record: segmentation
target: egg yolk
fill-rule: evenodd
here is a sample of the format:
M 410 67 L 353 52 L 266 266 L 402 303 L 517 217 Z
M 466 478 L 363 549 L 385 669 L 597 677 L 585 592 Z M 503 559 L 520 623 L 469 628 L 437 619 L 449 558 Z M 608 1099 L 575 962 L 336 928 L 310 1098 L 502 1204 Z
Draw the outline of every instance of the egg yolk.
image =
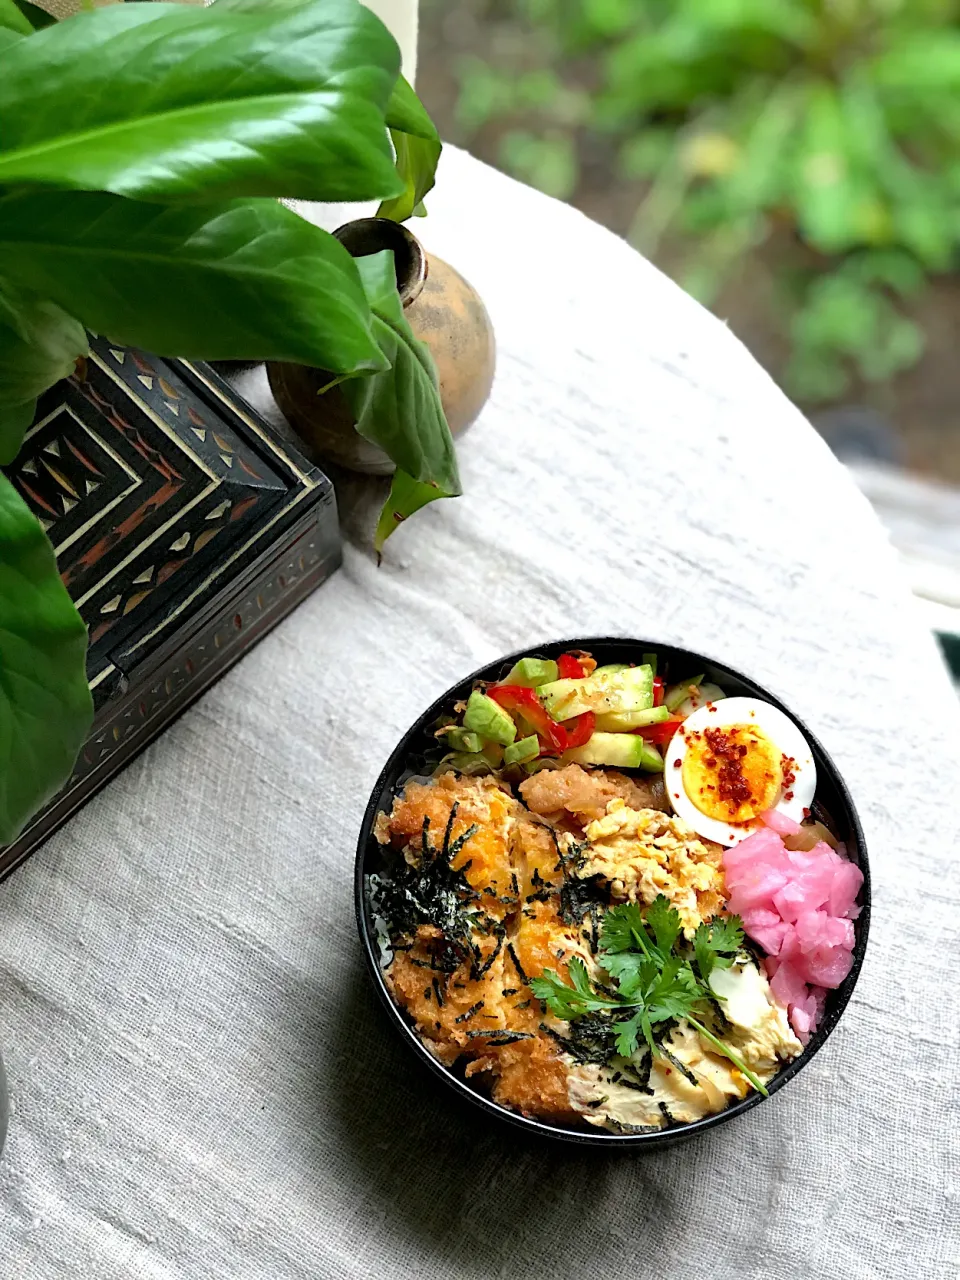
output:
M 725 822 L 743 824 L 776 805 L 783 780 L 781 751 L 754 725 L 742 724 L 689 732 L 686 736 L 687 749 L 682 769 L 682 785 L 691 802 L 706 816 Z

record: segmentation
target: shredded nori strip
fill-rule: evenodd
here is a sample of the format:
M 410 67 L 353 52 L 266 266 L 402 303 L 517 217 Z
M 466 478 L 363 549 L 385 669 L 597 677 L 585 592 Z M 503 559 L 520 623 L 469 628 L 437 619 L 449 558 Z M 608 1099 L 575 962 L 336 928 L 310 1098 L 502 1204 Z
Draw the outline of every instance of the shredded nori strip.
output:
M 454 802 L 450 810 L 444 836 L 442 850 L 442 855 L 445 860 L 449 861 L 450 840 L 453 826 L 459 807 L 458 802 Z
M 404 861 L 393 875 L 379 886 L 376 907 L 387 921 L 391 936 L 405 941 L 414 936 L 423 924 L 436 928 L 442 937 L 432 946 L 432 963 L 416 962 L 422 967 L 450 974 L 468 960 L 474 970 L 481 964 L 472 936 L 479 920 L 488 918 L 466 908 L 465 902 L 477 897 L 460 870 L 455 870 L 445 861 L 434 856 L 422 858 L 418 867 Z M 432 854 L 429 838 L 429 818 L 425 817 L 421 838 L 426 853 Z M 476 831 L 475 827 L 461 839 Z
M 472 836 L 476 834 L 479 828 L 476 824 L 472 824 L 464 833 L 457 837 L 450 846 L 447 855 L 447 859 L 450 863 L 458 856 L 465 844 Z
M 566 878 L 560 889 L 560 914 L 565 923 L 572 925 L 580 925 L 589 914 L 594 922 L 598 914 L 597 908 L 605 907 L 607 900 L 598 877 L 593 877 L 587 880 L 581 880 Z
M 660 1054 L 695 1087 L 702 1088 L 701 1083 L 690 1069 L 684 1064 L 669 1050 L 661 1043 L 658 1046 Z
M 530 998 L 525 1000 L 517 1003 L 513 1006 L 516 1009 L 524 1009 L 530 1006 L 531 1002 Z
M 511 883 L 514 896 L 519 900 L 520 893 L 519 882 L 515 871 L 511 873 Z
M 520 963 L 515 950 L 514 946 L 512 942 L 507 942 L 507 950 L 510 957 L 518 974 L 524 983 L 528 984 L 529 980 Z
M 431 999 L 433 987 L 428 985 L 424 990 L 424 999 L 428 1001 Z
M 517 988 L 504 988 L 501 993 L 504 997 L 510 996 L 518 993 L 519 989 Z
M 438 979 L 434 978 L 432 984 L 435 995 L 437 1005 L 442 1008 L 445 1002 Z
M 495 1035 L 496 1038 L 492 1038 L 488 1040 L 488 1046 L 501 1046 L 514 1043 L 518 1041 L 526 1040 L 534 1038 L 533 1034 L 528 1032 L 509 1031 L 505 1031 L 501 1033 L 492 1032 L 487 1034 Z
M 668 1125 L 672 1125 L 676 1122 L 666 1105 L 663 1101 L 659 1101 L 658 1106 L 664 1118 Z
M 482 999 L 466 1011 L 458 1016 L 454 1019 L 455 1023 L 461 1023 L 469 1019 L 485 1006 Z
M 416 957 L 411 956 L 409 959 L 410 963 L 417 967 L 432 970 L 436 967 L 427 961 L 422 960 Z
M 547 902 L 554 896 L 554 890 L 547 888 L 526 896 L 524 900 L 526 903 L 535 902 Z
M 594 1109 L 601 1107 L 609 1100 L 609 1095 L 603 1095 L 602 1097 L 591 1100 L 586 1103 L 587 1107 Z
M 477 972 L 476 977 L 480 978 L 490 969 L 498 957 L 502 949 L 506 932 L 501 928 L 497 933 L 497 941 L 493 951 Z

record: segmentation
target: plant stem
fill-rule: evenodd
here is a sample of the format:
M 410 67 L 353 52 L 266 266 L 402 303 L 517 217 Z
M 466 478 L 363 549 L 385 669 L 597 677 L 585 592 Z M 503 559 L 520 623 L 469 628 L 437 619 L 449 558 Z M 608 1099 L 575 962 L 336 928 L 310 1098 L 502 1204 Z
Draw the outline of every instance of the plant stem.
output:
M 701 1023 L 689 1013 L 684 1016 L 693 1027 L 731 1061 L 761 1095 L 765 1097 L 769 1096 L 767 1089 L 736 1053 L 722 1042 Z

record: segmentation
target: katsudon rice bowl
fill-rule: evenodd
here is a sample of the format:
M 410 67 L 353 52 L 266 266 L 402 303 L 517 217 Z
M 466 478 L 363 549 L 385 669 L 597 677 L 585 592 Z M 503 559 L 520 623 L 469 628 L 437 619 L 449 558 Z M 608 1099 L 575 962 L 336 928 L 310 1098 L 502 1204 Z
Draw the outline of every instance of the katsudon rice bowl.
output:
M 867 940 L 870 882 L 862 833 L 847 790 L 826 753 L 779 701 L 731 669 L 684 650 L 639 641 L 595 639 L 542 646 L 500 661 L 464 681 L 426 712 L 397 747 L 374 790 L 360 834 L 356 884 L 360 932 L 370 970 L 392 1018 L 420 1057 L 448 1084 L 480 1106 L 524 1127 L 581 1142 L 659 1145 L 691 1135 L 755 1106 L 802 1069 L 832 1031 L 853 989 Z

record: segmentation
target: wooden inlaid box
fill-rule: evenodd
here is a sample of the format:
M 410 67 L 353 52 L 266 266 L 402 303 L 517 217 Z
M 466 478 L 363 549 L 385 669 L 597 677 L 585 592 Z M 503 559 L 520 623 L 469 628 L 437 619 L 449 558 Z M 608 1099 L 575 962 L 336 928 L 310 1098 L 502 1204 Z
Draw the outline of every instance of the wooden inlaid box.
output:
M 89 630 L 88 676 L 96 707 L 94 726 L 67 785 L 11 845 L 0 849 L 0 878 L 15 867 L 340 564 L 341 548 L 332 482 L 248 406 L 210 366 L 184 361 L 167 361 L 96 339 L 82 370 L 45 393 L 20 453 L 6 473 L 47 530 L 56 550 L 61 574 Z

